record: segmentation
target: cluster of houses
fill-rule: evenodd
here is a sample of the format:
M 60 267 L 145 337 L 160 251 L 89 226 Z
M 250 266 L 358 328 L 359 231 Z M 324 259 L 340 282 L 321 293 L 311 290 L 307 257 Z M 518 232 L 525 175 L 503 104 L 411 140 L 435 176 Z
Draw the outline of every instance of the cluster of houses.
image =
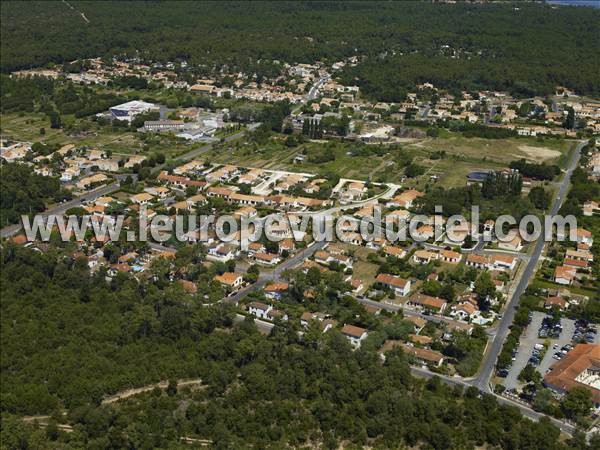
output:
M 398 136 L 394 127 L 389 125 L 405 120 L 414 119 L 431 123 L 451 120 L 513 130 L 520 136 L 562 135 L 576 138 L 576 132 L 563 127 L 568 112 L 572 107 L 577 121 L 585 123 L 584 127 L 588 132 L 596 133 L 600 132 L 600 102 L 581 98 L 564 88 L 557 88 L 554 102 L 547 102 L 545 98 L 515 99 L 505 92 L 483 91 L 475 93 L 463 92 L 458 96 L 439 90 L 432 83 L 426 83 L 416 86 L 416 90 L 407 94 L 405 101 L 397 103 L 369 102 L 360 99 L 358 95 L 359 91 L 356 86 L 342 86 L 331 79 L 320 88 L 323 96 L 313 101 L 291 119 L 296 130 L 300 131 L 305 120 L 316 124 L 328 117 L 339 119 L 345 114 L 352 117 L 347 137 L 360 139 L 366 142 L 379 142 L 394 141 Z M 432 101 L 432 92 L 436 100 Z
M 142 155 L 132 155 L 127 158 L 114 158 L 99 150 L 76 146 L 72 144 L 66 144 L 50 154 L 39 154 L 30 159 L 29 156 L 33 151 L 30 143 L 19 142 L 4 146 L 0 150 L 0 157 L 8 162 L 16 162 L 33 167 L 36 174 L 44 176 L 52 176 L 59 177 L 60 182 L 67 188 L 76 191 L 85 191 L 106 183 L 111 177 L 103 172 L 115 173 L 124 170 L 130 169 L 137 164 L 141 164 L 147 157 Z
M 590 275 L 591 265 L 593 261 L 593 254 L 590 249 L 593 243 L 592 233 L 584 228 L 578 228 L 576 231 L 577 240 L 575 249 L 569 248 L 565 249 L 564 257 L 562 264 L 555 267 L 553 281 L 562 285 L 571 285 L 577 280 Z

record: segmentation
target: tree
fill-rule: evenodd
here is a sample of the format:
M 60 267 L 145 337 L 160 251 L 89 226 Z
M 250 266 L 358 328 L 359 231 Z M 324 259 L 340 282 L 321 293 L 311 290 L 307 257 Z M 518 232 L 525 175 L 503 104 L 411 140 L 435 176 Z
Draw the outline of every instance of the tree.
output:
M 575 125 L 575 113 L 573 107 L 568 107 L 567 110 L 567 117 L 566 117 L 564 122 L 563 123 L 563 127 L 569 129 L 574 129 Z
M 62 123 L 60 115 L 54 110 L 49 113 L 50 123 L 50 127 L 53 129 L 57 129 L 61 128 Z
M 178 390 L 177 385 L 178 384 L 176 379 L 170 379 L 168 383 L 168 385 L 166 389 L 166 392 L 168 396 L 172 397 L 176 395 Z
M 549 208 L 551 200 L 551 196 L 549 192 L 547 192 L 544 188 L 540 186 L 536 186 L 531 189 L 528 195 L 529 200 L 533 203 L 536 208 L 543 210 L 545 210 Z
M 520 373 L 518 377 L 519 380 L 527 382 L 532 382 L 538 385 L 541 381 L 541 376 L 534 366 L 527 364 Z
M 405 169 L 405 174 L 407 177 L 414 178 L 423 175 L 425 172 L 425 168 L 421 166 L 411 162 Z
M 477 294 L 477 298 L 479 305 L 480 309 L 485 310 L 489 310 L 489 299 L 495 296 L 496 292 L 496 288 L 488 272 L 483 272 L 477 279 L 474 284 L 474 288 L 473 291 Z
M 592 396 L 589 390 L 583 387 L 575 386 L 562 398 L 560 406 L 567 417 L 573 419 L 586 417 L 593 405 Z

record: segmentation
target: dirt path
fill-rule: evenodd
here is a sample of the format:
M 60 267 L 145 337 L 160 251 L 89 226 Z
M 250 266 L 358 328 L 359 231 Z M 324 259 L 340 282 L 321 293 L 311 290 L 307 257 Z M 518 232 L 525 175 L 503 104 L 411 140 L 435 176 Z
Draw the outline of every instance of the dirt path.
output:
M 47 415 L 39 415 L 35 416 L 26 416 L 21 419 L 28 424 L 36 424 L 41 427 L 45 428 L 48 426 L 51 416 Z M 74 428 L 71 425 L 65 424 L 57 424 L 57 428 L 61 431 L 68 433 L 74 432 Z
M 165 389 L 168 387 L 168 381 L 162 381 L 160 382 L 144 386 L 138 388 L 134 388 L 122 391 L 110 396 L 106 397 L 101 401 L 103 405 L 107 404 L 111 404 L 116 402 L 130 397 L 136 395 L 150 391 L 156 388 Z M 203 382 L 199 379 L 189 379 L 185 380 L 177 380 L 177 387 L 180 388 L 191 386 L 200 386 Z

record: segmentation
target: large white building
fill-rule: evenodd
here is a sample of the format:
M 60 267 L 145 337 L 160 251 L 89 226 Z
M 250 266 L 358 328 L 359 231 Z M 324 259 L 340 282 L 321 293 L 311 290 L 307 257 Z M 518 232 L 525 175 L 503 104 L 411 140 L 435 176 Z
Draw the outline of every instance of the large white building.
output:
M 110 115 L 113 120 L 120 120 L 130 122 L 139 114 L 144 114 L 150 111 L 158 110 L 159 108 L 155 104 L 142 101 L 135 100 L 126 103 L 109 108 Z

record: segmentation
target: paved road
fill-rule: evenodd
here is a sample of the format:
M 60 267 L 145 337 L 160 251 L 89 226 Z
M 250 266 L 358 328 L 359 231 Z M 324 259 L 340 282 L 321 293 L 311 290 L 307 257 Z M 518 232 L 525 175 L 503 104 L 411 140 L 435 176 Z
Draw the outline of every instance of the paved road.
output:
M 484 357 L 481 369 L 477 377 L 474 385 L 484 392 L 491 392 L 490 379 L 494 370 L 496 361 L 504 343 L 514 319 L 521 295 L 523 294 L 529 282 L 535 271 L 537 264 L 545 245 L 544 239 L 541 238 L 535 243 L 535 247 L 509 302 L 503 317 L 499 323 L 496 335 L 490 346 L 488 351 Z M 572 173 L 577 166 L 581 153 L 581 151 L 587 142 L 582 142 L 577 145 L 550 211 L 551 216 L 556 215 L 561 207 L 568 190 Z
M 296 112 L 302 108 L 303 104 L 315 99 L 317 96 L 320 88 L 325 82 L 331 78 L 331 75 L 327 75 L 321 78 L 310 88 L 308 93 L 305 99 L 292 110 L 292 114 Z
M 187 161 L 191 160 L 208 151 L 212 149 L 213 145 L 220 142 L 216 142 L 210 143 L 186 153 L 175 159 L 183 161 Z M 225 142 L 230 142 L 239 139 L 243 137 L 247 131 L 252 131 L 256 129 L 261 123 L 255 123 L 249 125 L 246 130 L 242 130 L 236 133 L 226 137 L 224 139 Z
M 269 281 L 277 281 L 285 270 L 291 269 L 314 254 L 317 251 L 321 250 L 327 243 L 325 240 L 320 242 L 316 242 L 306 248 L 299 251 L 290 258 L 285 261 L 273 270 L 268 272 L 261 271 L 257 282 L 238 291 L 235 294 L 228 297 L 223 300 L 225 302 L 238 304 L 237 303 L 249 294 L 263 288 Z
M 273 323 L 262 320 L 255 317 L 254 318 L 254 322 L 257 327 L 259 331 L 265 334 L 270 334 L 271 330 L 273 329 L 275 325 Z M 248 317 L 241 314 L 236 314 L 235 318 L 234 319 L 235 322 L 241 322 L 243 321 Z
M 84 194 L 74 199 L 64 203 L 59 204 L 41 213 L 41 217 L 47 217 L 51 215 L 57 215 L 62 214 L 71 208 L 79 206 L 85 201 L 92 200 L 102 196 L 108 195 L 119 190 L 119 182 L 100 187 Z M 21 228 L 21 224 L 17 224 L 8 226 L 0 230 L 0 236 L 3 238 L 7 238 L 13 236 L 18 233 Z
M 353 297 L 360 303 L 364 305 L 379 308 L 391 312 L 396 312 L 400 310 L 402 311 L 404 316 L 417 317 L 437 323 L 443 322 L 448 324 L 461 326 L 468 325 L 464 322 L 460 322 L 444 316 L 433 314 L 424 314 L 417 310 L 406 308 L 400 305 L 372 300 L 362 297 Z
M 515 400 L 502 396 L 490 392 L 489 395 L 493 395 L 498 402 L 507 405 L 517 407 L 523 415 L 535 421 L 539 421 L 541 418 L 546 417 L 557 427 L 562 431 L 568 434 L 572 435 L 576 428 L 575 426 L 570 423 L 565 422 L 535 411 L 525 404 Z M 411 366 L 411 371 L 414 376 L 425 378 L 430 378 L 434 376 L 438 376 L 443 383 L 451 385 L 458 385 L 466 388 L 472 386 L 472 383 L 458 377 L 452 377 L 434 373 L 426 369 Z
M 309 101 L 315 99 L 318 93 L 319 88 L 330 78 L 330 74 L 318 80 L 310 89 L 307 97 L 307 101 Z
M 108 195 L 119 190 L 119 181 L 108 185 L 103 186 L 82 195 L 70 201 L 51 208 L 42 213 L 43 218 L 52 215 L 62 214 L 67 210 L 74 207 L 81 206 L 82 202 L 94 199 L 103 196 Z M 212 148 L 213 144 L 208 144 L 199 148 L 192 150 L 178 158 L 179 160 L 188 161 L 193 159 L 203 153 L 207 152 Z M 18 233 L 21 228 L 21 224 L 15 224 L 4 228 L 0 230 L 0 237 L 5 238 L 11 237 Z M 246 131 L 251 131 L 258 127 L 260 123 L 250 124 L 247 130 L 243 130 L 225 138 L 225 142 L 228 142 L 239 139 L 245 135 Z M 128 176 L 137 177 L 133 174 L 116 174 L 115 177 L 119 180 L 123 180 Z M 159 170 L 166 164 L 160 164 L 154 168 Z

